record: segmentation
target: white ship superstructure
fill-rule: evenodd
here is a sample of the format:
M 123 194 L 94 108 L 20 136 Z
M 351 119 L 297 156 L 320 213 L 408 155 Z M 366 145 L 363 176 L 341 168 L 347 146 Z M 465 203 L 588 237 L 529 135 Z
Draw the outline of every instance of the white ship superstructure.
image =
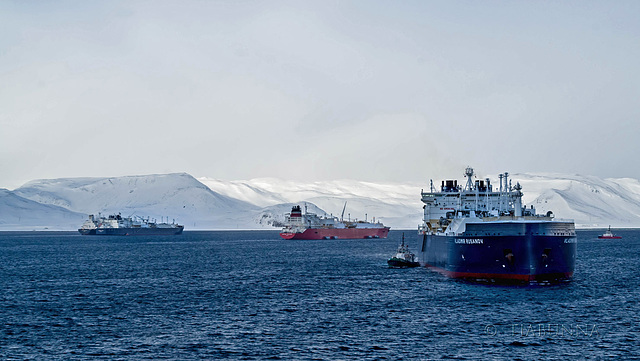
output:
M 125 217 L 121 216 L 121 214 L 105 216 L 98 214 L 99 216 L 89 215 L 89 219 L 77 230 L 84 235 L 139 235 L 181 234 L 185 226 L 178 225 L 174 220 L 172 223 L 164 222 L 157 223 L 155 220 L 145 219 L 139 216 Z
M 382 223 L 378 222 L 356 221 L 346 220 L 331 216 L 318 216 L 317 214 L 308 212 L 302 213 L 301 207 L 297 205 L 293 207 L 291 212 L 285 215 L 285 225 L 281 231 L 280 236 L 285 239 L 340 239 L 367 238 L 386 238 L 390 227 L 385 227 Z

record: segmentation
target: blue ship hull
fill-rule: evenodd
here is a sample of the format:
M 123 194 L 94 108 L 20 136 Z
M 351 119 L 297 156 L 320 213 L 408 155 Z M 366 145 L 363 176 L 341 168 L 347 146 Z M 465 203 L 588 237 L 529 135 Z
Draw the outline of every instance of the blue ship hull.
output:
M 424 234 L 419 242 L 417 257 L 421 265 L 435 270 L 449 277 L 476 280 L 488 280 L 514 282 L 562 281 L 572 278 L 575 267 L 577 248 L 577 241 L 573 223 L 551 222 L 523 222 L 491 222 L 467 224 L 466 231 L 458 235 L 444 235 Z
M 101 228 L 89 230 L 80 229 L 78 230 L 81 234 L 86 235 L 120 235 L 124 236 L 133 235 L 178 235 L 182 233 L 184 228 L 183 226 L 176 226 L 178 227 L 164 228 L 157 228 L 153 227 L 143 228 Z

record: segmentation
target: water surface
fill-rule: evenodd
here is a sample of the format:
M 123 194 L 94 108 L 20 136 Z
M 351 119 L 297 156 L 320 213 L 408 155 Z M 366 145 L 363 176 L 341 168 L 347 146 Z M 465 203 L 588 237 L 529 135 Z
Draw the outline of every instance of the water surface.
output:
M 472 284 L 448 279 L 426 269 L 389 269 L 385 263 L 399 245 L 402 231 L 392 231 L 388 239 L 358 240 L 285 241 L 278 238 L 277 231 L 186 232 L 180 236 L 81 236 L 74 233 L 0 232 L 0 359 L 79 360 L 215 359 L 219 358 L 243 360 L 282 359 L 308 360 L 317 359 L 526 359 L 619 359 L 640 356 L 640 260 L 640 231 L 616 230 L 623 240 L 597 240 L 598 231 L 578 231 L 578 261 L 574 280 L 566 284 L 541 287 L 507 287 Z M 414 252 L 418 244 L 416 231 L 404 231 Z

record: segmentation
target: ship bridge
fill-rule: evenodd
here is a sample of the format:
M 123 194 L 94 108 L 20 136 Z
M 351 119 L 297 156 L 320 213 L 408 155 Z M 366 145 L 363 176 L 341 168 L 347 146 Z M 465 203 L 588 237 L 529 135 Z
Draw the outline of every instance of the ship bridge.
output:
M 494 190 L 489 178 L 482 179 L 474 179 L 475 173 L 471 167 L 465 169 L 466 185 L 462 188 L 456 180 L 450 180 L 442 181 L 439 191 L 434 188 L 432 180 L 429 192 L 421 191 L 421 200 L 424 204 L 424 231 L 430 230 L 432 231 L 445 229 L 455 218 L 493 218 L 494 220 L 498 217 L 538 217 L 532 204 L 529 208 L 522 206 L 522 188 L 518 182 L 514 187 L 507 172 L 499 175 L 500 183 L 498 189 Z

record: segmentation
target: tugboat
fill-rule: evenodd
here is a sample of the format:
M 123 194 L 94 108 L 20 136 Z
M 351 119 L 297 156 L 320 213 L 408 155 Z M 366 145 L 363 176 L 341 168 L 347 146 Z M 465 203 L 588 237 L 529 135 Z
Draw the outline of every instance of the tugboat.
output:
M 611 227 L 609 226 L 608 230 L 602 235 L 598 236 L 599 239 L 620 239 L 623 237 L 615 235 L 611 232 Z
M 390 258 L 387 262 L 390 268 L 408 268 L 417 267 L 421 265 L 416 261 L 416 258 L 414 254 L 410 252 L 408 246 L 404 242 L 404 232 L 402 238 L 402 242 L 397 251 L 396 255 Z

